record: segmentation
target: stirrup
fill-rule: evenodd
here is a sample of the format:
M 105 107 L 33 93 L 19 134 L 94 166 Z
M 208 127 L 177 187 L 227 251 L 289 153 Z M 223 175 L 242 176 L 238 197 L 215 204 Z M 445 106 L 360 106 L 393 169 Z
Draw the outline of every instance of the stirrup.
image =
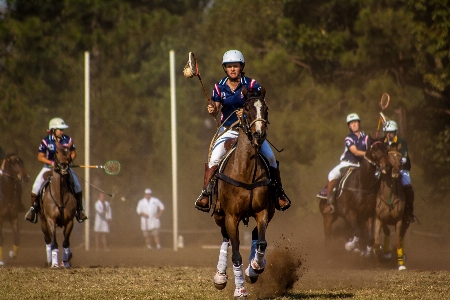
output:
M 27 214 L 25 216 L 25 220 L 30 222 L 33 223 L 37 223 L 37 213 L 35 211 L 34 207 L 31 207 Z
M 285 196 L 281 198 L 284 199 L 286 203 L 287 204 L 282 207 L 280 205 L 279 209 L 280 211 L 284 211 L 288 209 L 289 207 L 290 209 L 291 203 L 290 199 L 287 196 L 283 195 Z M 278 198 L 278 205 L 279 207 L 279 202 L 280 198 Z
M 83 218 L 82 216 L 82 212 L 83 212 L 85 212 L 81 210 L 77 210 L 76 215 L 75 213 L 76 218 L 79 223 L 82 223 L 89 218 L 87 216 L 85 213 L 83 213 Z
M 195 208 L 196 208 L 201 211 L 205 212 L 209 212 L 210 210 L 210 206 L 209 195 L 203 193 L 206 191 L 202 191 L 198 198 L 197 199 L 194 204 L 195 204 Z M 208 203 L 206 207 L 199 206 L 197 203 L 205 196 L 208 197 Z

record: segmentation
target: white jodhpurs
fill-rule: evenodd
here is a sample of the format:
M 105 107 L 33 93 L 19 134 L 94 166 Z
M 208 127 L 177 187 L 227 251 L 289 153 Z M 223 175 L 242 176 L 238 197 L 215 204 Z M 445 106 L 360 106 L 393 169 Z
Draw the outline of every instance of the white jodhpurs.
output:
M 346 161 L 341 161 L 339 165 L 338 165 L 330 171 L 328 177 L 328 181 L 335 180 L 341 177 L 341 169 L 347 167 L 359 167 L 361 166 L 357 163 L 353 163 Z
M 53 169 L 45 165 L 41 170 L 37 176 L 34 182 L 31 193 L 38 195 L 40 191 L 41 187 L 45 180 L 44 179 L 43 174 L 48 171 L 50 171 Z M 73 185 L 76 194 L 82 191 L 81 187 L 77 178 L 76 175 L 72 169 L 68 169 L 71 174 L 70 179 Z
M 222 158 L 226 154 L 225 145 L 225 141 L 232 138 L 237 138 L 240 133 L 236 130 L 229 130 L 221 135 L 215 142 L 212 148 L 211 156 L 209 160 L 208 164 L 210 168 L 213 166 L 218 164 Z M 277 164 L 275 156 L 268 142 L 264 141 L 260 148 L 260 152 L 268 159 L 270 166 L 277 168 Z M 222 127 L 219 132 L 220 133 L 226 130 Z

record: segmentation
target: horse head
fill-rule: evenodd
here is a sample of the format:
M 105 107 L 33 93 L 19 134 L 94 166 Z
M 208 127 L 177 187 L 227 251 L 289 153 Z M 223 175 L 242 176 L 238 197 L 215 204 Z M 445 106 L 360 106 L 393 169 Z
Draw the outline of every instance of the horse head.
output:
M 56 151 L 54 163 L 54 170 L 60 174 L 62 175 L 66 175 L 68 174 L 69 166 L 72 160 L 71 156 L 71 152 L 70 148 L 66 145 L 61 145 L 59 146 L 58 146 Z
M 384 174 L 386 174 L 388 169 L 390 166 L 388 155 L 388 151 L 387 146 L 383 143 L 382 139 L 374 139 L 370 138 L 370 143 L 371 145 L 368 151 L 366 151 L 365 159 L 366 159 L 373 165 L 380 169 L 380 171 Z
M 241 119 L 241 125 L 244 131 L 252 143 L 253 147 L 257 148 L 261 147 L 262 144 L 266 138 L 266 132 L 268 121 L 268 108 L 264 99 L 265 97 L 265 89 L 261 87 L 261 90 L 252 90 L 248 91 L 244 87 L 242 91 L 245 100 L 243 108 L 243 115 Z
M 17 153 L 10 153 L 6 155 L 5 161 L 5 169 L 4 174 L 20 181 L 27 182 L 29 181 L 29 176 L 25 169 L 23 161 L 18 155 Z
M 402 155 L 400 152 L 401 148 L 401 144 L 394 146 L 389 146 L 388 149 L 388 155 L 389 163 L 392 169 L 391 172 L 393 178 L 398 178 L 399 175 L 402 162 Z

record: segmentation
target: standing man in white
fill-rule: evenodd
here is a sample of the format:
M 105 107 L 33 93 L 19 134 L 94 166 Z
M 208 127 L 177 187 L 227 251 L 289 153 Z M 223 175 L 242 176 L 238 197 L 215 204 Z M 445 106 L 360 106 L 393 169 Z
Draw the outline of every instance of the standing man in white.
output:
M 99 251 L 100 247 L 100 238 L 104 251 L 109 251 L 107 244 L 107 235 L 110 231 L 109 222 L 112 218 L 112 214 L 110 202 L 104 199 L 104 192 L 100 192 L 98 198 L 97 202 L 95 204 L 95 211 L 96 211 L 94 228 L 96 245 L 96 251 Z
M 148 250 L 152 250 L 150 234 L 152 235 L 157 249 L 160 250 L 161 246 L 159 235 L 160 222 L 160 218 L 164 210 L 164 205 L 158 198 L 152 197 L 152 192 L 150 188 L 145 188 L 145 196 L 139 201 L 136 209 L 137 213 L 141 218 L 141 228 L 145 241 Z

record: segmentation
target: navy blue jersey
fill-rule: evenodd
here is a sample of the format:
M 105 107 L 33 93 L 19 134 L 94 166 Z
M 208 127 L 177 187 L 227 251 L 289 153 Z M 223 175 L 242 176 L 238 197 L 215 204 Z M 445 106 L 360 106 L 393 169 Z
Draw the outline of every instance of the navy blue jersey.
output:
M 216 84 L 215 84 L 212 95 L 211 100 L 215 102 L 219 102 L 222 104 L 221 113 L 222 113 L 221 120 L 222 123 L 225 120 L 232 114 L 232 116 L 222 125 L 227 126 L 233 125 L 232 124 L 237 121 L 237 117 L 235 113 L 233 113 L 236 110 L 243 107 L 244 101 L 244 97 L 242 93 L 242 88 L 245 86 L 248 91 L 256 89 L 259 90 L 261 89 L 260 85 L 253 79 L 246 77 L 241 77 L 240 82 L 234 92 L 230 88 L 226 83 L 229 77 L 225 77 Z
M 359 163 L 363 158 L 364 157 L 359 157 L 354 155 L 349 149 L 352 145 L 356 146 L 357 150 L 366 151 L 367 151 L 368 147 L 370 147 L 368 139 L 368 136 L 365 135 L 364 132 L 360 132 L 360 137 L 358 138 L 356 134 L 352 132 L 345 139 L 345 147 L 344 152 L 341 156 L 341 161 L 347 161 L 353 163 Z
M 52 161 L 54 160 L 55 155 L 57 146 L 56 145 L 56 141 L 53 135 L 50 134 L 42 140 L 40 145 L 39 148 L 39 152 L 44 153 L 46 158 Z M 60 140 L 59 144 L 61 145 L 65 145 L 70 147 L 70 150 L 75 150 L 75 146 L 73 143 L 72 139 L 68 136 L 64 134 L 63 134 Z

